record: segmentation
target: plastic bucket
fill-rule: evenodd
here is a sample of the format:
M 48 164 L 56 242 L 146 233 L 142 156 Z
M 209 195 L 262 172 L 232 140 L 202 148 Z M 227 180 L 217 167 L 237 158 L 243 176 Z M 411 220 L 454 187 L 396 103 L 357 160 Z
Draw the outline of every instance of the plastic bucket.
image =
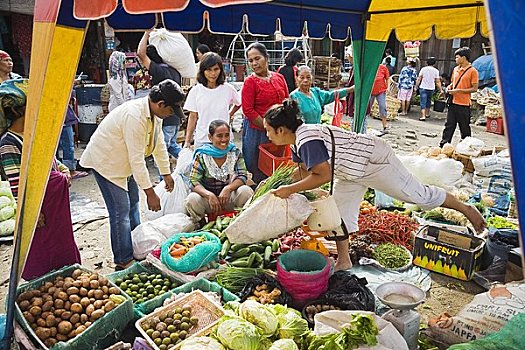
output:
M 437 112 L 442 112 L 444 111 L 446 106 L 446 102 L 445 101 L 437 100 L 434 102 L 433 110 Z
M 319 194 L 320 198 L 308 203 L 314 208 L 314 212 L 308 217 L 307 223 L 309 228 L 314 231 L 331 231 L 337 229 L 341 224 L 341 217 L 337 206 L 334 197 L 330 195 L 327 191 L 321 190 L 317 190 L 313 193 Z

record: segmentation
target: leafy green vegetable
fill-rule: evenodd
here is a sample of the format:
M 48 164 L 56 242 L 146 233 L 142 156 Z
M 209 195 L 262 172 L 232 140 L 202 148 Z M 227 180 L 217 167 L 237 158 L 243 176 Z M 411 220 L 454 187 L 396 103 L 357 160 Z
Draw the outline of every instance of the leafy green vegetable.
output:
M 6 206 L 0 209 L 0 221 L 4 221 L 12 218 L 15 214 L 15 210 L 13 207 L 9 206 Z
M 8 219 L 8 220 L 0 222 L 0 236 L 7 236 L 13 234 L 14 232 L 16 222 L 15 219 Z
M 303 318 L 299 312 L 295 310 L 282 305 L 277 304 L 272 306 L 277 314 L 278 326 L 277 334 L 280 339 L 296 339 L 302 336 L 309 331 L 308 322 Z
M 269 349 L 270 350 L 299 350 L 298 346 L 297 345 L 293 340 L 289 339 L 281 339 L 276 341 L 275 341 Z
M 500 216 L 492 216 L 494 217 L 490 217 L 487 221 L 487 226 L 489 227 L 493 227 L 499 229 L 514 229 L 514 230 L 518 228 L 518 226 L 504 218 Z M 0 211 L 0 217 L 1 215 L 1 209 Z
M 310 350 L 346 350 L 358 348 L 361 344 L 370 345 L 377 345 L 377 341 L 378 329 L 371 315 L 354 314 L 350 322 L 347 327 L 343 328 L 341 332 L 322 336 L 310 335 L 312 339 L 307 349 Z
M 259 350 L 259 344 L 261 337 L 256 326 L 245 320 L 239 317 L 235 317 L 225 316 L 217 328 L 217 337 L 221 343 L 231 350 Z
M 247 300 L 241 304 L 239 308 L 239 315 L 247 321 L 251 323 L 260 328 L 264 336 L 270 336 L 274 335 L 277 330 L 278 325 L 278 321 L 276 316 L 271 308 L 257 302 L 253 300 Z
M 5 196 L 1 196 L 0 199 L 0 208 L 3 208 L 7 206 L 11 206 L 12 202 L 12 201 L 9 197 Z
M 377 246 L 374 251 L 373 258 L 383 266 L 387 268 L 400 268 L 407 265 L 410 261 L 410 257 L 407 251 L 403 247 L 389 243 L 385 243 Z
M 292 175 L 295 169 L 295 165 L 283 165 L 276 169 L 271 176 L 259 185 L 251 199 L 250 203 L 252 203 L 259 198 L 273 189 L 276 189 L 281 186 L 291 184 L 293 180 Z
M 241 291 L 244 287 L 247 281 L 265 272 L 263 269 L 249 268 L 228 267 L 224 269 L 220 269 L 216 276 L 216 280 L 218 284 L 232 292 L 237 293 Z
M 427 220 L 442 221 L 444 220 L 444 218 L 443 214 L 439 211 L 434 209 L 435 210 L 430 210 L 425 212 L 422 217 Z
M 211 350 L 225 350 L 224 346 L 221 343 L 214 339 L 209 337 L 194 337 L 188 339 L 181 343 L 180 350 L 200 350 L 204 349 Z

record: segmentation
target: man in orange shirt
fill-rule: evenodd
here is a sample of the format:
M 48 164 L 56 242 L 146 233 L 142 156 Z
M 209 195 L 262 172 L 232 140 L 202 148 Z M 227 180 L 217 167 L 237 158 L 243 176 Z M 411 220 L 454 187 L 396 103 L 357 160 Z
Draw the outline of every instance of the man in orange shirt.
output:
M 442 139 L 440 143 L 441 148 L 446 143 L 451 143 L 457 125 L 459 125 L 461 139 L 471 136 L 470 119 L 470 113 L 471 93 L 477 91 L 478 87 L 478 71 L 471 65 L 470 60 L 471 50 L 467 47 L 463 47 L 455 51 L 455 60 L 457 64 L 453 72 L 451 82 L 447 89 L 447 93 L 452 96 L 452 101 L 449 100 L 447 118 L 443 132 Z
M 383 134 L 388 133 L 387 116 L 386 96 L 386 92 L 388 88 L 388 80 L 390 76 L 388 69 L 384 64 L 380 64 L 377 71 L 369 103 L 369 110 L 373 106 L 374 100 L 377 99 L 379 110 L 380 115 L 383 127 Z

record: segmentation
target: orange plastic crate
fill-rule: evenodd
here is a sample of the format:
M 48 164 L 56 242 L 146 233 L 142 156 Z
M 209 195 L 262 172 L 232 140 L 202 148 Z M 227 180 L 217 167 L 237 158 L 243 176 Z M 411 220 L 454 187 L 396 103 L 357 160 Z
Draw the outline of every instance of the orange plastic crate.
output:
M 289 145 L 283 146 L 277 146 L 272 143 L 268 143 L 259 145 L 259 153 L 258 166 L 261 172 L 270 177 L 276 169 L 283 164 L 287 164 L 292 162 L 291 150 Z

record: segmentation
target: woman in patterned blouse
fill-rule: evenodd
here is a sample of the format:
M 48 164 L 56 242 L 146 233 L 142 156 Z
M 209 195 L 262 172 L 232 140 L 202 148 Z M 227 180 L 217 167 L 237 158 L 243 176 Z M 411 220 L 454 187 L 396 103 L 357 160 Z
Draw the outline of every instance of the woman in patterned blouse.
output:
M 226 212 L 232 211 L 236 207 L 242 207 L 253 194 L 253 190 L 246 185 L 247 177 L 246 166 L 240 151 L 230 140 L 230 128 L 227 122 L 220 120 L 213 120 L 209 126 L 209 137 L 211 144 L 205 144 L 195 150 L 194 163 L 190 178 L 192 186 L 192 191 L 186 199 L 185 204 L 186 210 L 195 222 L 202 220 L 206 214 Z

